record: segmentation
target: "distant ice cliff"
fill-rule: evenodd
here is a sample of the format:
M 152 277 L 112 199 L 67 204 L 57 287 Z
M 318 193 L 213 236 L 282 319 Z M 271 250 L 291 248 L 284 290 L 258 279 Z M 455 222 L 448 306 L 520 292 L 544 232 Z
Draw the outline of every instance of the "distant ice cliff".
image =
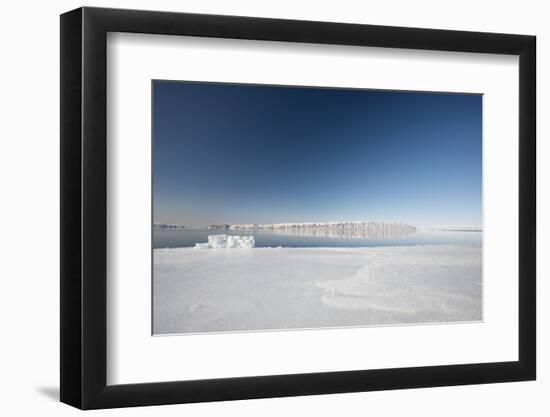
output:
M 182 229 L 186 227 L 183 225 L 176 224 L 158 223 L 154 223 L 153 226 L 156 229 Z
M 363 221 L 346 221 L 336 222 L 318 222 L 296 223 L 255 224 L 235 224 L 229 225 L 229 230 L 234 230 L 245 229 L 243 230 L 258 229 L 287 230 L 331 230 L 352 231 L 354 230 L 396 232 L 415 232 L 417 227 L 399 222 L 385 222 Z

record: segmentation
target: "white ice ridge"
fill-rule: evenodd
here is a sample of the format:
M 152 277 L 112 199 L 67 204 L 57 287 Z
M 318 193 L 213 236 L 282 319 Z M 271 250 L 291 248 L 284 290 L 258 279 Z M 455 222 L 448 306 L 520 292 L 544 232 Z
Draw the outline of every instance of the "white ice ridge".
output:
M 226 235 L 224 234 L 220 235 L 208 235 L 208 243 L 195 243 L 195 249 L 226 248 L 251 248 L 255 247 L 255 241 L 254 236 L 248 235 L 249 236 L 231 235 Z

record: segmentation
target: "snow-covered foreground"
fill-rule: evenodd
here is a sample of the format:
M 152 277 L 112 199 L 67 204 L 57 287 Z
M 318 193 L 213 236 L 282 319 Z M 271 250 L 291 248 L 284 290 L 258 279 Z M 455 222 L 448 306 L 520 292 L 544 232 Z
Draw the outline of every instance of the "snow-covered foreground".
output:
M 444 245 L 361 248 L 272 248 L 196 250 L 190 248 L 158 249 L 154 250 L 153 312 L 154 334 L 162 334 L 231 331 L 243 331 L 441 322 L 478 321 L 482 319 L 482 287 L 481 246 Z

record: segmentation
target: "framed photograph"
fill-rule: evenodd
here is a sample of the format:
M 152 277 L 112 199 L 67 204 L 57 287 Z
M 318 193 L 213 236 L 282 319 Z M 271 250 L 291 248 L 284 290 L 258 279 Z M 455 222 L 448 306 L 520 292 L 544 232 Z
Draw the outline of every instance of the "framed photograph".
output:
M 61 15 L 61 401 L 85 409 L 535 380 L 536 371 L 535 40 L 533 36 L 83 7 Z

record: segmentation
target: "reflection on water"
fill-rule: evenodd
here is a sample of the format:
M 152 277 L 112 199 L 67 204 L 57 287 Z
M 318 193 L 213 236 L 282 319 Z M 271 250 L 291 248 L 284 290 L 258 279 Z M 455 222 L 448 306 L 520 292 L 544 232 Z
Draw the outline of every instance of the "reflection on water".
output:
M 310 229 L 306 228 L 303 229 L 295 228 L 293 229 L 273 229 L 268 232 L 276 235 L 297 236 L 325 237 L 328 238 L 362 238 L 366 239 L 371 238 L 400 238 L 416 232 L 412 230 L 388 230 L 348 229 L 326 228 L 314 228 Z
M 197 243 L 208 241 L 208 236 L 216 234 L 239 235 L 254 235 L 256 247 L 360 247 L 393 246 L 425 245 L 440 244 L 481 244 L 482 238 L 482 232 L 462 231 L 424 231 L 408 232 L 360 230 L 313 229 L 268 230 L 229 230 L 153 229 L 153 248 L 180 247 L 192 247 Z

